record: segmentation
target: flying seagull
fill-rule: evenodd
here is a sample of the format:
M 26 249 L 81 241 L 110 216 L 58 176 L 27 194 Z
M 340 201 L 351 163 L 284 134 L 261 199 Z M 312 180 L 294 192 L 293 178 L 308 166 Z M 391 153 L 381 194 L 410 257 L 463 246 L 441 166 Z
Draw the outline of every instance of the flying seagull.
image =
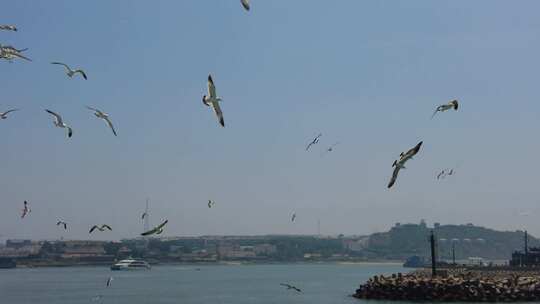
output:
M 296 218 L 296 213 L 293 212 L 291 219 L 291 222 L 294 222 Z
M 161 234 L 163 231 L 164 226 L 168 223 L 168 220 L 165 220 L 165 221 L 156 227 L 148 231 L 141 233 L 142 236 L 146 236 L 154 234 Z
M 113 280 L 113 277 L 109 277 L 106 283 L 106 285 L 108 288 L 111 284 Z
M 22 212 L 21 218 L 24 218 L 27 214 L 31 212 L 31 210 L 28 206 L 28 205 L 27 201 L 24 201 L 24 206 Z
M 292 285 L 283 283 L 280 283 L 281 286 L 287 287 L 287 291 L 288 290 L 292 289 L 298 292 L 302 292 L 302 290 Z
M 89 233 L 91 233 L 96 229 L 97 229 L 102 232 L 106 230 L 104 229 L 109 229 L 107 230 L 112 231 L 112 229 L 109 225 L 105 224 L 103 224 L 100 226 L 96 225 L 92 226 L 90 230 L 89 229 Z
M 68 131 L 68 138 L 72 137 L 73 132 L 72 128 L 67 125 L 63 122 L 62 117 L 58 114 L 54 112 L 47 109 L 44 110 L 55 117 L 54 125 L 57 127 L 62 128 L 66 128 Z
M 307 145 L 306 150 L 307 152 L 311 146 L 318 143 L 320 138 L 322 135 L 322 133 L 320 133 Z
M 215 202 L 211 200 L 209 200 L 208 203 L 208 208 L 213 208 L 211 207 L 215 205 Z
M 393 167 L 395 167 L 390 181 L 388 185 L 388 189 L 392 187 L 396 181 L 398 174 L 401 169 L 405 169 L 405 163 L 418 153 L 423 142 L 421 140 L 416 146 L 409 150 L 405 153 L 402 152 L 400 155 L 400 159 L 399 160 L 395 160 L 392 166 Z
M 17 111 L 20 109 L 11 109 L 9 110 L 4 112 L 0 112 L 0 119 L 7 119 L 7 114 L 11 112 Z
M 432 118 L 439 112 L 443 112 L 453 108 L 453 109 L 457 111 L 459 105 L 457 100 L 453 100 L 449 102 L 449 103 L 438 106 L 433 114 L 431 118 Z
M 21 54 L 21 52 L 28 50 L 26 49 L 28 48 L 19 50 L 11 46 L 0 46 L 0 57 L 9 61 L 12 62 L 13 59 L 18 58 L 24 59 L 28 61 L 33 61 Z
M 248 11 L 250 10 L 250 7 L 249 0 L 241 0 L 241 3 L 245 10 Z
M 68 65 L 60 62 L 51 62 L 51 64 L 61 65 L 65 67 L 66 69 L 66 73 L 70 78 L 74 76 L 74 74 L 79 73 L 82 75 L 85 80 L 87 80 L 87 77 L 84 71 L 81 69 L 72 70 Z
M 67 230 L 67 223 L 64 221 L 59 220 L 57 223 L 57 226 L 62 225 L 63 225 L 64 229 Z
M 12 25 L 0 25 L 0 30 L 4 30 L 17 31 L 17 30 L 16 26 Z
M 98 118 L 103 119 L 107 124 L 110 128 L 115 136 L 117 136 L 117 134 L 113 125 L 110 119 L 108 114 L 99 110 L 98 109 L 87 106 L 85 107 L 88 109 L 94 111 L 94 115 Z
M 333 151 L 335 146 L 339 144 L 339 142 L 337 142 L 327 148 L 326 150 L 321 153 L 321 156 L 324 156 L 325 154 Z
M 446 173 L 446 169 L 443 169 L 442 171 L 438 173 L 436 178 L 439 180 L 440 178 L 444 177 Z
M 222 127 L 225 127 L 223 115 L 222 111 L 219 105 L 219 103 L 222 99 L 218 97 L 217 98 L 216 90 L 211 74 L 210 76 L 209 74 L 207 83 L 208 89 L 208 95 L 204 95 L 202 99 L 203 103 L 207 106 L 211 106 L 213 108 L 216 115 Z

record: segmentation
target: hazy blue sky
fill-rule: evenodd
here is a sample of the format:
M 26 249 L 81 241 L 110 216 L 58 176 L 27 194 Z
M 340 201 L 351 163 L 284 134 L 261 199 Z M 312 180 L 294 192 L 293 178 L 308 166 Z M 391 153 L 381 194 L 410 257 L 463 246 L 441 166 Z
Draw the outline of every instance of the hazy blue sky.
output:
M 23 110 L 0 122 L 2 145 L 0 234 L 5 238 L 76 238 L 109 239 L 135 237 L 142 229 L 140 218 L 147 197 L 151 198 L 152 224 L 170 219 L 164 235 L 315 233 L 319 217 L 323 234 L 362 234 L 385 230 L 396 222 L 410 222 L 473 223 L 499 229 L 527 229 L 539 236 L 540 190 L 538 179 L 540 97 L 540 3 L 536 1 L 392 1 L 252 0 L 252 11 L 245 13 L 238 0 L 130 1 L 41 1 L 19 0 L 2 4 L 0 23 L 18 25 L 19 32 L 0 31 L 0 43 L 24 48 L 33 62 L 0 62 L 1 110 L 16 106 Z M 391 190 L 386 189 L 394 158 L 423 139 L 425 145 Z M 220 128 L 211 109 L 201 103 L 210 71 L 222 100 L 226 128 Z M 117 127 L 117 138 L 83 106 L 92 105 L 109 113 Z M 74 137 L 68 140 L 63 130 L 54 127 L 44 107 L 59 112 L 74 129 Z M 49 64 L 58 60 L 86 70 L 89 80 L 69 79 L 61 67 Z M 460 101 L 460 111 L 443 113 L 430 120 L 434 107 L 455 98 Z M 457 165 L 456 175 L 441 182 L 434 179 L 438 170 Z M 88 235 L 90 225 L 109 222 L 115 231 Z M 19 218 L 23 200 L 29 200 L 33 212 L 25 219 Z M 304 146 L 319 132 L 323 133 L 320 143 L 307 153 Z M 54 225 L 59 217 L 71 224 L 67 234 Z M 336 141 L 342 142 L 333 152 L 321 157 L 320 152 Z M 216 201 L 215 209 L 206 208 L 208 198 Z M 289 222 L 293 210 L 298 214 L 296 223 Z

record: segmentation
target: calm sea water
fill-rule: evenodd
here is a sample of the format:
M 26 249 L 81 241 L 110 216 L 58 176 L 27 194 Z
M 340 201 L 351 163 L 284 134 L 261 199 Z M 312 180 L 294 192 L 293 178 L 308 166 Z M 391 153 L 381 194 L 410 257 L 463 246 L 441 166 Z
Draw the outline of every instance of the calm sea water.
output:
M 282 264 L 278 265 L 213 265 L 209 266 L 189 265 L 155 266 L 149 271 L 113 272 L 104 267 L 50 268 L 16 269 L 0 270 L 0 303 L 19 304 L 34 303 L 59 304 L 98 303 L 135 304 L 166 303 L 198 304 L 207 303 L 222 304 L 307 303 L 312 304 L 361 303 L 362 301 L 349 297 L 361 282 L 376 274 L 402 272 L 406 271 L 401 266 L 389 264 Z M 303 293 L 290 292 L 278 284 L 283 282 L 291 283 L 302 289 Z M 114 278 L 110 287 L 106 287 L 106 281 L 110 276 Z

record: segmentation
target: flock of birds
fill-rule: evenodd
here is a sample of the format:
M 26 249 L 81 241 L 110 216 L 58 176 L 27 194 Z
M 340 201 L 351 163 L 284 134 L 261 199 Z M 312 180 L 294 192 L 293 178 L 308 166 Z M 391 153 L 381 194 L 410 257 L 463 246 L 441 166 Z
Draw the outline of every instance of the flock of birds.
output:
M 212 75 L 208 75 L 207 82 L 207 94 L 202 97 L 203 104 L 212 108 L 217 118 L 218 123 L 225 128 L 225 122 L 223 112 L 220 106 L 222 99 L 218 96 Z M 406 163 L 418 154 L 422 146 L 423 142 L 421 141 L 412 148 L 405 152 L 400 153 L 399 158 L 392 163 L 393 171 L 387 187 L 391 188 L 396 182 L 400 171 L 405 168 Z M 22 59 L 28 61 L 33 61 L 22 53 L 28 50 L 28 48 L 18 49 L 12 46 L 0 44 L 0 59 L 4 59 L 10 62 L 16 59 Z M 73 137 L 73 128 L 65 122 L 63 118 L 59 113 L 46 109 L 44 110 L 54 118 L 54 126 L 65 129 L 69 138 Z M 96 118 L 103 120 L 111 130 L 114 136 L 118 135 L 109 115 L 105 112 L 96 108 L 85 106 L 88 110 L 92 111 Z M 64 63 L 55 61 L 50 64 L 64 66 L 67 77 L 72 78 L 78 74 L 85 80 L 88 80 L 86 72 L 80 68 L 75 69 Z M 457 100 L 453 100 L 447 103 L 437 106 L 431 118 L 438 114 L 452 109 L 458 111 L 459 104 Z M 163 233 L 168 220 L 164 220 L 161 224 L 140 234 L 146 236 Z M 89 233 L 96 231 L 103 232 L 107 230 L 112 231 L 111 225 L 106 224 L 94 225 L 90 228 Z M 436 176 L 437 180 L 450 176 L 454 174 L 454 168 L 441 170 Z M 322 136 L 321 132 L 307 144 L 305 150 L 309 151 L 314 145 L 318 144 Z M 24 201 L 21 218 L 25 218 L 31 211 L 28 202 Z M 0 30 L 18 32 L 17 27 L 13 25 L 0 25 Z M 8 115 L 20 109 L 10 109 L 0 113 L 0 119 L 7 119 Z M 321 155 L 332 152 L 339 142 L 335 142 L 324 150 Z M 297 292 L 302 292 L 302 290 L 290 284 L 281 283 L 280 285 Z M 59 219 L 56 225 L 66 230 L 68 229 L 68 222 Z M 246 11 L 250 11 L 250 4 L 249 0 L 240 0 L 243 7 Z M 207 205 L 210 209 L 216 205 L 215 201 L 209 200 Z M 294 211 L 291 216 L 291 222 L 294 222 L 297 216 Z M 107 281 L 106 286 L 110 286 L 113 279 L 111 276 Z M 144 220 L 148 215 L 145 211 L 140 218 Z M 102 299 L 101 294 L 96 298 Z

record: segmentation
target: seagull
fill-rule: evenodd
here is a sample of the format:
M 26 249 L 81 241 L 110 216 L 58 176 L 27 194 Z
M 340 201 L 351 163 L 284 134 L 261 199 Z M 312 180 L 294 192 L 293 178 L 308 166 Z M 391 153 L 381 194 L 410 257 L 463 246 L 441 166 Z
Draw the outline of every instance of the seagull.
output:
M 111 284 L 113 280 L 113 277 L 109 277 L 106 283 L 106 285 L 108 288 Z
M 91 233 L 96 229 L 97 229 L 102 232 L 106 230 L 104 229 L 107 229 L 111 231 L 112 231 L 112 229 L 109 225 L 105 224 L 100 225 L 102 226 L 94 225 L 89 231 L 89 233 Z
M 447 169 L 443 169 L 442 171 L 438 173 L 436 178 L 439 180 L 440 178 L 445 176 L 446 170 Z
M 85 107 L 88 109 L 94 111 L 94 115 L 98 118 L 103 119 L 108 125 L 111 129 L 114 135 L 117 136 L 117 134 L 111 121 L 108 114 L 97 109 L 87 106 Z
M 17 31 L 17 30 L 16 26 L 12 25 L 0 25 L 0 30 L 4 30 Z
M 95 301 L 99 301 L 103 299 L 105 297 L 102 295 L 98 295 L 93 297 L 92 298 L 91 300 L 95 302 Z
M 241 0 L 241 3 L 245 10 L 248 11 L 250 10 L 250 7 L 249 0 Z
M 63 225 L 65 230 L 67 230 L 67 223 L 64 221 L 59 220 L 57 223 L 57 226 L 62 225 Z
M 208 208 L 213 208 L 211 207 L 215 205 L 215 202 L 211 200 L 209 200 L 208 203 Z
M 66 128 L 68 131 L 68 138 L 72 137 L 73 132 L 72 128 L 67 125 L 63 122 L 62 117 L 58 114 L 54 112 L 47 109 L 44 110 L 55 117 L 54 125 L 57 127 L 64 128 Z
M 307 152 L 311 146 L 318 143 L 320 138 L 322 135 L 322 133 L 320 133 L 307 145 L 306 150 Z
M 390 181 L 387 187 L 390 188 L 393 186 L 397 178 L 398 174 L 401 169 L 405 169 L 405 163 L 418 153 L 423 142 L 421 140 L 416 146 L 409 150 L 405 153 L 402 152 L 400 155 L 400 159 L 399 160 L 395 160 L 392 166 L 393 167 L 395 167 Z
M 27 201 L 24 201 L 24 206 L 22 212 L 21 218 L 24 218 L 27 214 L 31 212 L 31 210 L 28 206 L 28 205 Z
M 326 150 L 321 153 L 321 156 L 324 156 L 325 154 L 333 151 L 335 146 L 339 144 L 339 142 L 337 142 L 327 148 Z
M 291 222 L 294 222 L 296 218 L 296 213 L 293 213 L 291 218 Z
M 287 291 L 288 290 L 292 289 L 298 292 L 302 292 L 302 290 L 292 285 L 283 283 L 280 283 L 281 286 L 287 287 Z
M 443 112 L 448 110 L 452 108 L 457 111 L 459 105 L 457 100 L 453 100 L 449 102 L 449 103 L 438 106 L 433 114 L 431 118 L 433 118 L 437 113 L 438 112 Z
M 219 105 L 219 103 L 222 99 L 216 96 L 216 89 L 211 75 L 209 75 L 207 84 L 208 88 L 208 96 L 204 95 L 202 99 L 203 103 L 207 106 L 212 106 L 213 109 L 218 118 L 219 122 L 223 128 L 224 127 L 225 127 L 224 121 L 223 114 Z
M 33 61 L 19 53 L 27 50 L 27 48 L 19 50 L 11 46 L 0 46 L 0 57 L 9 61 L 12 62 L 13 59 L 18 58 L 24 59 L 28 61 Z
M 168 223 L 168 220 L 165 220 L 165 221 L 156 227 L 148 231 L 141 233 L 142 236 L 146 236 L 154 234 L 161 234 L 163 231 L 164 226 Z
M 74 74 L 79 73 L 82 75 L 85 80 L 87 80 L 87 77 L 84 71 L 81 69 L 72 70 L 69 66 L 63 63 L 59 62 L 51 62 L 51 64 L 62 65 L 66 68 L 67 72 L 67 74 L 70 78 L 73 77 Z
M 7 114 L 11 112 L 17 111 L 20 109 L 11 109 L 5 112 L 0 112 L 0 119 L 7 119 Z

